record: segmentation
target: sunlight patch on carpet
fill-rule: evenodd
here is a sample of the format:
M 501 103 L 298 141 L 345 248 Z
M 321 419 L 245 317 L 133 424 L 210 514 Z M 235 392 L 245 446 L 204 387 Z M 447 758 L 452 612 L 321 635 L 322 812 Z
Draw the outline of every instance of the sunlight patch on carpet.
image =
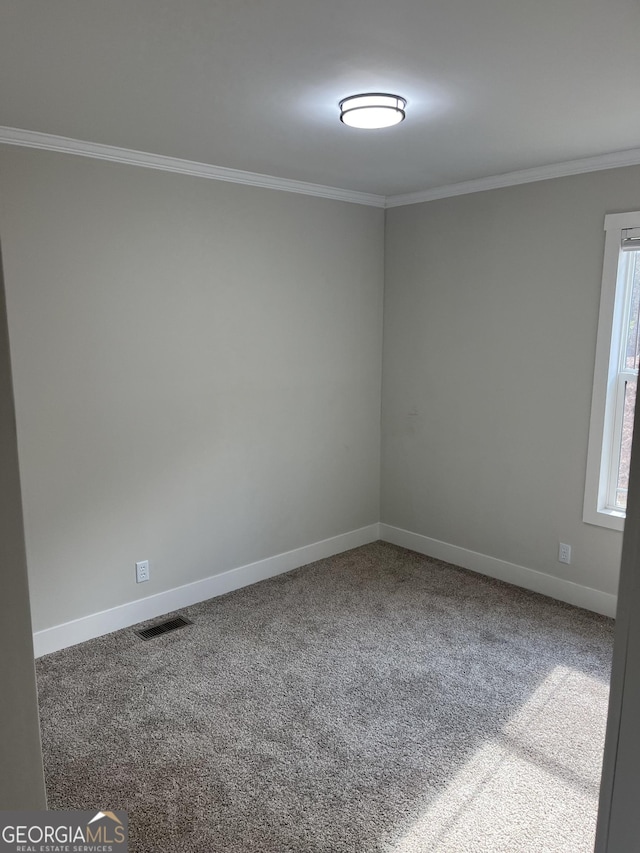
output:
M 559 666 L 554 668 L 528 701 L 506 724 L 499 736 L 480 747 L 437 799 L 391 850 L 396 853 L 513 853 L 582 853 L 593 848 L 593 844 L 606 720 L 601 711 L 607 704 L 608 684 L 578 671 Z

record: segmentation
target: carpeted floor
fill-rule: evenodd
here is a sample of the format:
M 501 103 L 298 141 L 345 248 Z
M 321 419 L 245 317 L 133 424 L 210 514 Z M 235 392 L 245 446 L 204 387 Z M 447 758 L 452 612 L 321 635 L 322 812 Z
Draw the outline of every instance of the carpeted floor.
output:
M 613 621 L 465 571 L 380 541 L 181 611 L 194 625 L 144 643 L 130 628 L 39 659 L 37 665 L 49 808 L 127 809 L 133 853 L 581 853 L 592 851 L 605 723 Z

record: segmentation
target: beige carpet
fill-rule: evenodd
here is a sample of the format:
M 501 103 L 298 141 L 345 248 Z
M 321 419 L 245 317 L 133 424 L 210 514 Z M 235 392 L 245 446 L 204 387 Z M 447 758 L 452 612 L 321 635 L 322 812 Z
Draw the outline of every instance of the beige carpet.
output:
M 38 660 L 37 664 L 49 808 L 127 809 L 134 853 L 187 853 L 592 853 L 612 643 L 612 621 L 383 543 L 375 543 L 181 611 L 194 625 L 144 643 L 130 628 Z

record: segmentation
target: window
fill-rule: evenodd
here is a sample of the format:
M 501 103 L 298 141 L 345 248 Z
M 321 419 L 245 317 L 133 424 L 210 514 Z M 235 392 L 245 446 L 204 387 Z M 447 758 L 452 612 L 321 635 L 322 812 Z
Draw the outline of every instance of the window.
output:
M 640 364 L 640 212 L 605 216 L 605 251 L 597 344 L 583 519 L 587 522 L 621 530 L 624 526 L 638 371 Z

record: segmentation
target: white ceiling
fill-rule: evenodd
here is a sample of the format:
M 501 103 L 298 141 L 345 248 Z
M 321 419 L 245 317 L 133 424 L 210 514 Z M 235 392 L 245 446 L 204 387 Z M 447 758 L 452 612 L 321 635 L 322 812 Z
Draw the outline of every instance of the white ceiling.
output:
M 635 0 L 105 0 L 2 0 L 0 11 L 0 124 L 280 177 L 384 195 L 413 192 L 497 174 L 640 147 L 640 114 L 637 91 L 640 74 L 640 4 Z M 337 104 L 342 97 L 363 91 L 391 91 L 407 98 L 407 119 L 402 125 L 378 131 L 355 130 L 339 123 Z

